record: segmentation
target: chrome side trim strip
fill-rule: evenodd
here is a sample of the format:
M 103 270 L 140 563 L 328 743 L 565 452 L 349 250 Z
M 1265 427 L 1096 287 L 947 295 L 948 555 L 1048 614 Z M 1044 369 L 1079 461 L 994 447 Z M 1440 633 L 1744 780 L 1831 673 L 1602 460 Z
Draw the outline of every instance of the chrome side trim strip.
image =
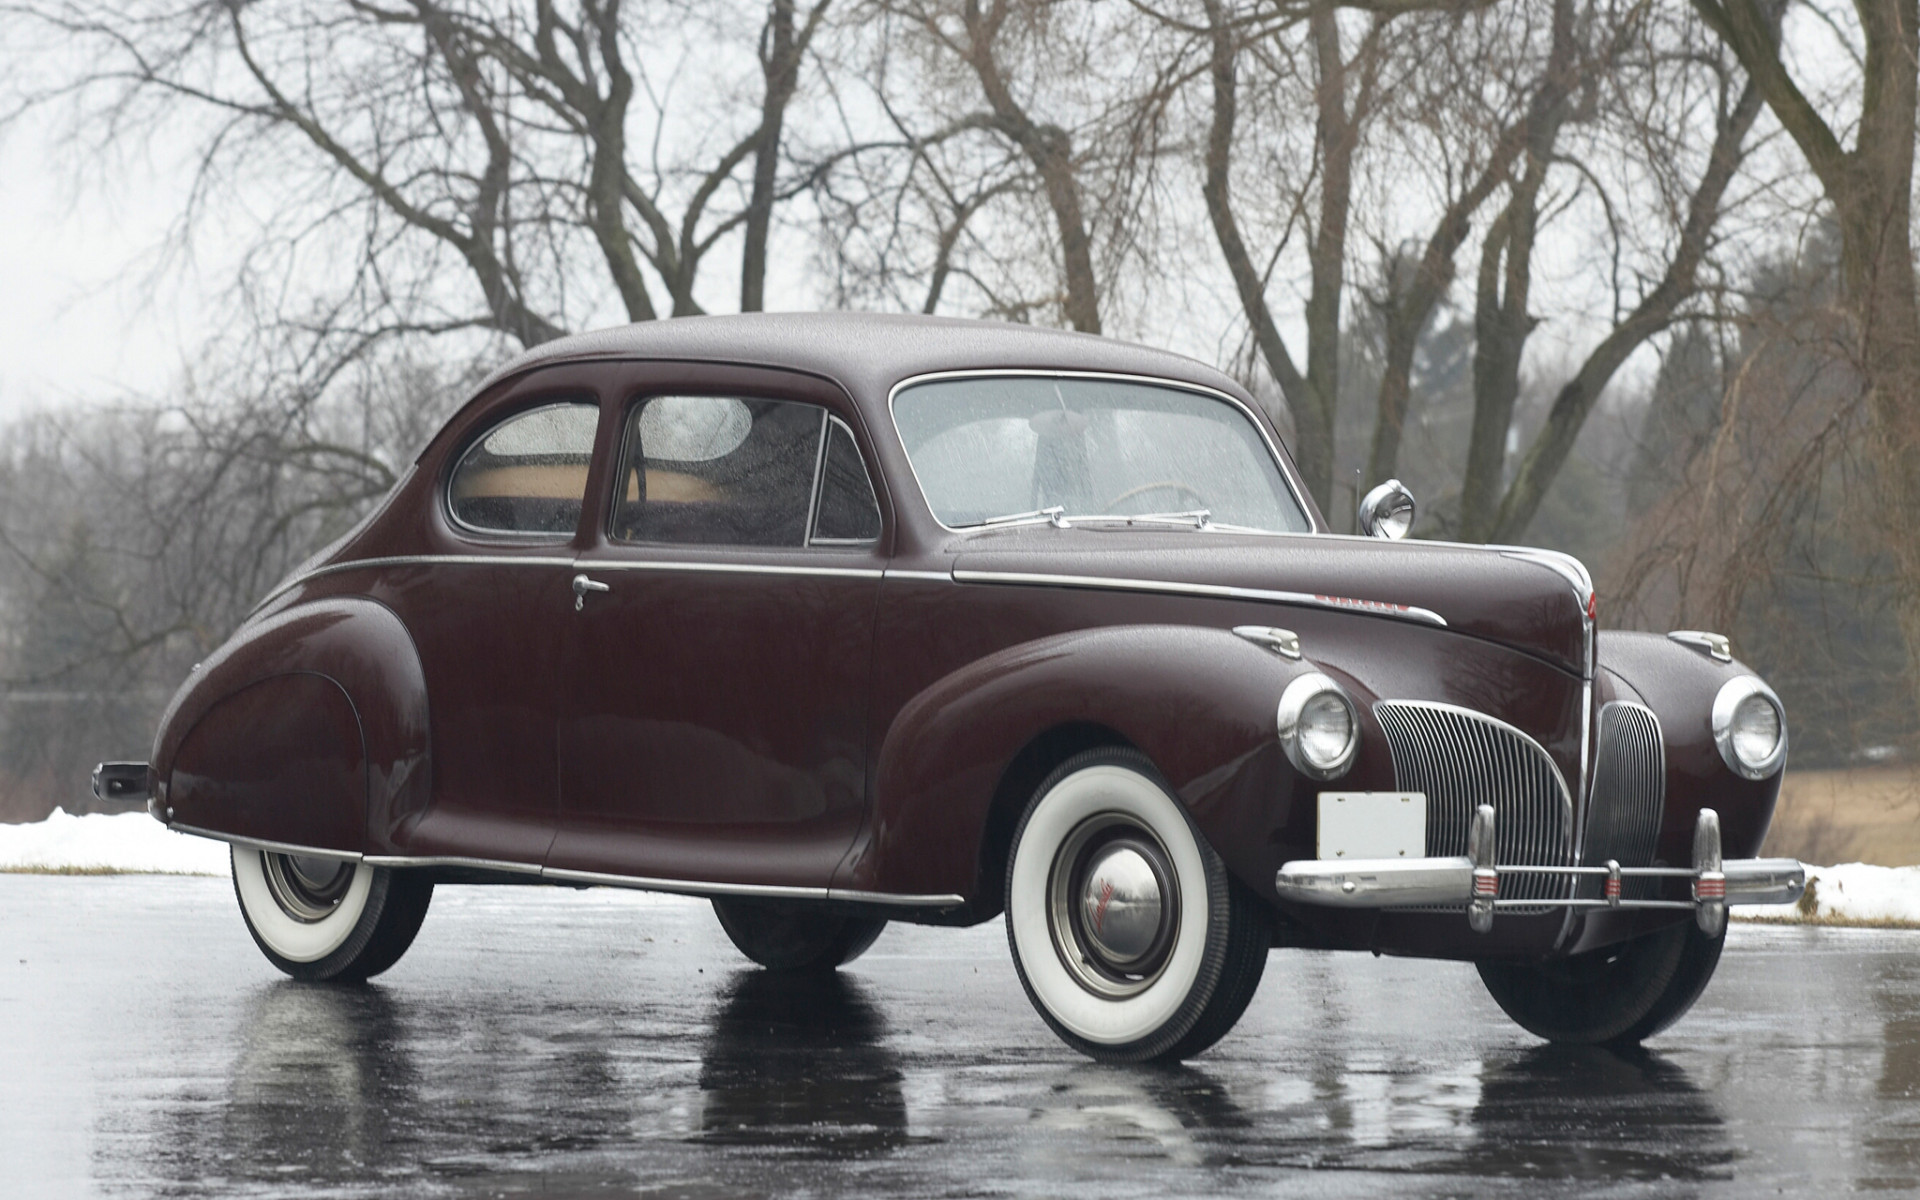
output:
M 955 582 L 952 572 L 923 571 L 887 568 L 884 574 L 886 579 L 894 579 L 948 583 Z
M 827 900 L 879 904 L 901 907 L 948 908 L 962 906 L 966 899 L 958 895 L 909 895 L 816 887 L 703 882 L 634 876 L 556 868 L 542 868 L 541 877 L 569 883 L 581 883 L 696 896 L 736 896 L 775 899 Z
M 823 900 L 828 897 L 828 889 L 823 888 L 738 884 L 704 884 L 692 881 L 664 879 L 546 867 L 539 871 L 543 878 L 560 882 L 616 887 L 690 895 L 729 895 L 783 899 L 810 899 Z
M 175 831 L 261 851 L 364 863 L 369 866 L 392 868 L 459 867 L 531 875 L 563 883 L 578 883 L 699 896 L 728 895 L 780 899 L 832 900 L 913 908 L 954 908 L 966 904 L 965 897 L 955 894 L 912 895 L 830 888 L 722 883 L 666 879 L 543 867 L 536 864 L 458 856 L 372 855 L 245 838 L 182 824 L 170 824 Z
M 641 570 L 860 578 L 881 578 L 882 568 L 815 567 L 800 565 L 598 560 L 588 561 L 572 557 L 481 555 L 405 555 L 369 558 L 331 564 L 309 571 L 276 587 L 254 607 L 259 608 L 293 588 L 323 576 L 357 570 L 430 565 L 503 566 L 517 565 L 568 568 L 583 567 L 594 570 Z
M 538 875 L 542 868 L 537 864 L 458 856 L 384 856 L 366 855 L 361 860 L 370 866 L 398 868 L 439 867 L 459 867 L 519 874 Z
M 177 832 L 225 842 L 235 846 L 267 852 L 354 862 L 362 861 L 363 857 L 361 853 L 318 848 L 258 839 L 245 838 L 179 823 L 168 823 L 167 828 Z
M 1428 609 L 1385 602 L 1288 591 L 1249 588 L 1226 585 L 1074 575 L 971 570 L 956 568 L 951 574 L 955 582 L 970 583 L 1070 587 L 1164 594 L 1195 595 L 1215 598 L 1272 602 L 1418 621 L 1442 627 L 1448 624 L 1442 616 Z
M 832 900 L 890 905 L 904 907 L 949 908 L 962 906 L 966 903 L 965 898 L 957 894 L 935 894 L 915 895 L 884 893 L 847 889 L 829 888 L 827 897 Z
M 579 559 L 572 564 L 584 570 L 601 571 L 643 571 L 858 578 L 880 579 L 884 573 L 881 568 L 816 567 L 796 565 L 717 563 L 682 561 L 593 559 Z
M 495 565 L 519 565 L 561 567 L 572 567 L 573 557 L 485 555 L 448 555 L 426 554 L 376 557 L 329 564 L 311 570 L 281 583 L 256 603 L 250 613 L 259 609 L 293 588 L 324 576 L 357 570 L 445 564 L 478 566 Z

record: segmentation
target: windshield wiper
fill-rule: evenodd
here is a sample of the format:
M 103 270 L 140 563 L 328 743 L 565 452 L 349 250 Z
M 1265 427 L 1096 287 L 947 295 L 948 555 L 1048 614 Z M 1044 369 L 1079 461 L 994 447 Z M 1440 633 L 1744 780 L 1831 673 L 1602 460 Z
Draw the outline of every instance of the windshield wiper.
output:
M 1045 520 L 1056 528 L 1069 528 L 1063 505 L 1056 505 L 1036 510 L 993 516 L 967 524 L 966 528 L 976 528 L 1030 521 Z
M 1214 528 L 1209 509 L 1202 508 L 1188 511 L 1160 513 L 1075 515 L 1072 520 L 1083 522 L 1124 522 L 1130 524 L 1140 523 L 1177 525 L 1201 529 Z

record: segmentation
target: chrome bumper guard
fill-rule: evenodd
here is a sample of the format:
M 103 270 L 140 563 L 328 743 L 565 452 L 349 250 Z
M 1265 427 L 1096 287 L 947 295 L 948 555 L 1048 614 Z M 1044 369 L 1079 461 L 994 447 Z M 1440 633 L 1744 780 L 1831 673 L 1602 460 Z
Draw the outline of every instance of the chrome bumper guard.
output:
M 1285 863 L 1276 875 L 1276 889 L 1283 900 L 1331 907 L 1372 909 L 1465 904 L 1472 929 L 1487 933 L 1496 911 L 1503 908 L 1620 909 L 1691 909 L 1702 931 L 1716 936 L 1724 927 L 1729 904 L 1783 904 L 1797 901 L 1805 889 L 1805 866 L 1795 859 L 1722 860 L 1719 817 L 1714 809 L 1701 809 L 1696 823 L 1692 867 L 1623 867 L 1611 860 L 1603 866 L 1500 866 L 1494 860 L 1494 807 L 1481 804 L 1471 820 L 1468 856 L 1411 859 L 1299 860 Z M 1603 898 L 1498 898 L 1501 875 L 1556 875 L 1572 880 L 1583 876 L 1604 878 Z M 1626 899 L 1621 894 L 1624 879 L 1690 879 L 1692 900 Z

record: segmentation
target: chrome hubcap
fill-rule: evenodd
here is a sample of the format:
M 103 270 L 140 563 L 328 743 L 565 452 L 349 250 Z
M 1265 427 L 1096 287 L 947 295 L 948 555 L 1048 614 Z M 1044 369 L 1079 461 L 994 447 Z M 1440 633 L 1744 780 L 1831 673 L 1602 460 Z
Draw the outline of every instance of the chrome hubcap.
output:
M 333 859 L 262 852 L 261 857 L 268 889 L 279 907 L 289 916 L 304 923 L 315 923 L 331 915 L 344 898 L 355 876 L 355 863 Z
M 1109 845 L 1092 858 L 1082 889 L 1083 921 L 1088 943 L 1104 959 L 1115 964 L 1135 962 L 1151 950 L 1159 928 L 1162 909 L 1161 887 L 1151 865 L 1141 851 L 1123 841 Z
M 1049 887 L 1049 919 L 1060 960 L 1083 987 L 1099 996 L 1120 999 L 1145 990 L 1166 966 L 1178 936 L 1179 888 L 1166 851 L 1150 832 L 1121 814 L 1103 814 L 1087 820 L 1066 839 L 1055 856 Z

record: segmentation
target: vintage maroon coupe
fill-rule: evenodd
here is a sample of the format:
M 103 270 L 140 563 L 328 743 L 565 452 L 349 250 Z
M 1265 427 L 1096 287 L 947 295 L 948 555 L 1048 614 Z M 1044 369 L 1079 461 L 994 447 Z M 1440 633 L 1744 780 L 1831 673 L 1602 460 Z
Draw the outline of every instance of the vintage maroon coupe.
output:
M 1780 701 L 1714 634 L 1599 632 L 1590 577 L 1575 559 L 1535 549 L 1404 541 L 1412 497 L 1388 483 L 1361 506 L 1366 538 L 1330 534 L 1258 404 L 1228 376 L 1185 358 L 1092 337 L 1007 325 L 879 315 L 683 318 L 569 338 L 527 352 L 483 383 L 371 517 L 281 583 L 171 700 L 148 764 L 102 764 L 95 788 L 137 800 L 173 829 L 229 841 L 239 908 L 265 956 L 299 979 L 363 979 L 394 965 L 417 933 L 436 882 L 626 886 L 707 896 L 738 949 L 770 969 L 831 969 L 864 951 L 890 920 L 967 926 L 1004 912 L 1015 968 L 1040 1015 L 1067 1043 L 1099 1059 L 1175 1059 L 1204 1050 L 1234 1026 L 1277 945 L 1473 960 L 1496 1001 L 1525 1028 L 1554 1041 L 1635 1042 L 1679 1018 L 1716 968 L 1729 904 L 1791 901 L 1803 886 L 1798 862 L 1759 859 L 1788 746 Z

